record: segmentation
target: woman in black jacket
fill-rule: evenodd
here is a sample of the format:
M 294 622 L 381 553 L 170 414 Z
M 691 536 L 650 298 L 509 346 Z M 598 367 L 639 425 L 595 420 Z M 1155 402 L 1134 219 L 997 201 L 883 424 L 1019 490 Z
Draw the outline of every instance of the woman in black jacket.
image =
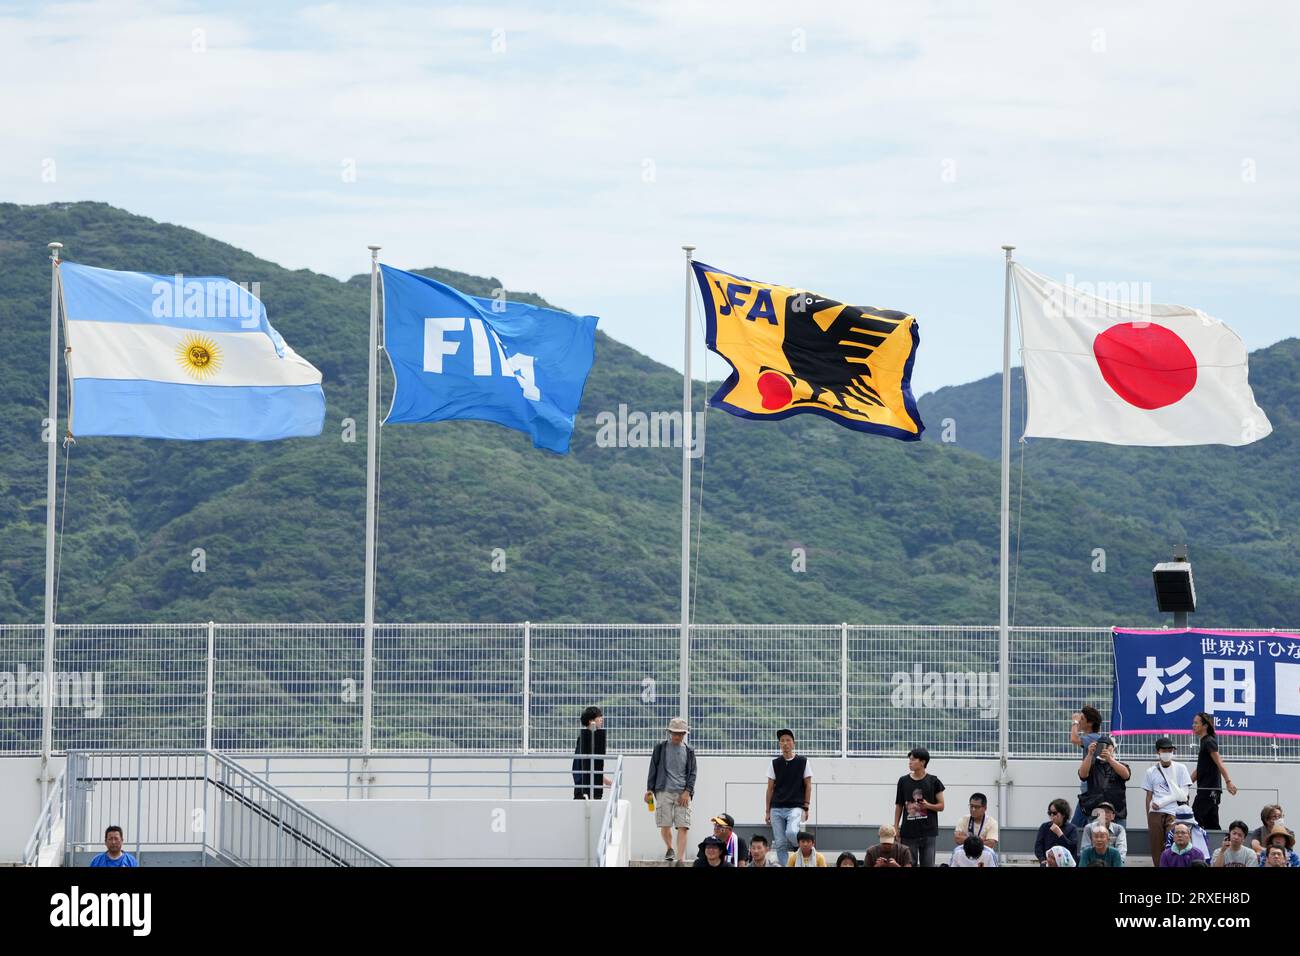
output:
M 1071 810 L 1069 803 L 1063 799 L 1056 799 L 1051 802 L 1048 809 L 1048 820 L 1039 827 L 1035 843 L 1035 855 L 1041 867 L 1046 864 L 1047 853 L 1053 846 L 1063 846 L 1077 862 L 1077 848 L 1078 841 L 1077 830 L 1069 821 Z

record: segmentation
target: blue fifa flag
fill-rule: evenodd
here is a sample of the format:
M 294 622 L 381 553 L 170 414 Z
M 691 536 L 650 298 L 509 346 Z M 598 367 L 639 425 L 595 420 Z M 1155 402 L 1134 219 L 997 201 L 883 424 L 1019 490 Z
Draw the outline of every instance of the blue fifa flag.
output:
M 384 304 L 384 344 L 396 377 L 396 388 L 385 423 L 438 421 L 464 419 L 494 422 L 530 435 L 536 447 L 567 454 L 583 389 L 594 360 L 596 317 L 576 315 L 528 305 L 469 296 L 432 279 L 381 264 Z
M 63 261 L 58 267 L 67 334 L 67 364 L 72 385 L 69 428 L 74 436 L 125 436 L 190 440 L 224 439 L 267 440 L 320 434 L 326 409 L 319 371 L 294 352 L 268 321 L 265 309 L 254 292 L 223 277 L 167 276 L 107 270 Z
M 1192 718 L 1202 710 L 1214 716 L 1217 735 L 1229 735 L 1300 738 L 1300 635 L 1266 631 L 1219 631 L 1202 629 L 1138 630 L 1114 628 L 1113 635 L 1115 674 L 1111 721 L 1112 734 L 1160 733 L 1165 734 L 1191 733 Z

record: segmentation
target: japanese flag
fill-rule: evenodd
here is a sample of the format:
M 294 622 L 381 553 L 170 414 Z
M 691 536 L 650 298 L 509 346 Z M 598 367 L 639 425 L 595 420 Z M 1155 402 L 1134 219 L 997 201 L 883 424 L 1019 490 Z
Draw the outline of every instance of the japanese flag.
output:
M 1059 284 L 1016 264 L 1013 270 L 1022 328 L 1022 359 L 1028 391 L 1026 436 L 1084 440 L 1126 445 L 1163 446 L 1208 444 L 1245 445 L 1271 434 L 1272 426 L 1254 400 L 1247 373 L 1247 350 L 1238 335 L 1216 318 L 1189 307 L 1148 303 L 1140 293 L 1115 302 L 1092 294 L 1093 290 Z
M 1275 663 L 1275 713 L 1279 715 L 1300 716 L 1300 664 L 1280 663 Z

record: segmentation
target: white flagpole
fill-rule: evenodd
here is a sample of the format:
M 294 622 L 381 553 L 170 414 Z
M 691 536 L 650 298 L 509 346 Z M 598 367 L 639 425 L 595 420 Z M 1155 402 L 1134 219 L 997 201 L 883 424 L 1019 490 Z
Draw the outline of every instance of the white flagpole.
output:
M 692 428 L 693 424 L 692 405 L 692 285 L 693 279 L 692 258 L 695 245 L 682 245 L 686 259 L 683 397 L 682 456 L 681 590 L 680 659 L 680 717 L 689 721 L 690 591 L 690 554 L 689 549 L 691 497 L 690 493 Z
M 999 813 L 1007 820 L 1006 789 L 1008 782 L 1009 722 L 1009 542 L 1010 456 L 1011 336 L 1011 289 L 1013 245 L 1002 245 L 1006 258 L 1004 285 L 1004 324 L 1001 425 L 1002 429 L 1001 462 L 999 632 L 999 661 L 1000 681 L 999 706 L 999 746 L 1000 764 L 999 787 Z
M 51 290 L 48 413 L 49 441 L 47 453 L 47 510 L 44 618 L 44 639 L 42 714 L 42 758 L 41 779 L 43 799 L 48 793 L 48 764 L 52 749 L 55 630 L 54 586 L 55 580 L 55 518 L 57 483 L 56 479 L 58 438 L 58 351 L 59 277 L 58 268 L 61 242 L 49 242 L 48 247 L 51 251 Z
M 363 725 L 362 734 L 363 752 L 369 754 L 372 748 L 373 722 L 373 653 L 374 641 L 376 488 L 377 411 L 378 391 L 378 253 L 381 247 L 377 245 L 368 245 L 372 259 L 369 342 L 368 385 L 365 581 L 364 602 L 363 701 Z

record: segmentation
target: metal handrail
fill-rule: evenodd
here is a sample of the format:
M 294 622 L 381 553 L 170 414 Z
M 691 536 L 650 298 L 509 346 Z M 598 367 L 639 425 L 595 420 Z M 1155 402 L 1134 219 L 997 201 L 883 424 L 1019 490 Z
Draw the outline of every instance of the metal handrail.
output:
M 575 786 L 570 777 L 573 753 L 569 751 L 525 754 L 464 752 L 373 752 L 369 754 L 305 751 L 245 752 L 233 751 L 228 754 L 265 781 L 278 780 L 282 788 L 341 792 L 349 799 L 356 790 L 367 792 L 370 788 L 423 791 L 426 799 L 432 798 L 434 791 L 464 789 L 503 789 L 509 799 L 517 788 L 564 791 L 567 795 Z M 276 763 L 336 762 L 345 757 L 342 767 L 325 769 L 275 767 Z M 499 782 L 435 783 L 436 777 L 460 777 L 499 778 Z M 504 768 L 485 767 L 449 768 L 444 765 L 454 762 L 504 762 Z M 519 767 L 519 763 L 540 763 L 557 765 L 538 769 Z M 373 781 L 376 774 L 413 782 Z M 311 778 L 342 776 L 342 782 L 330 783 Z M 409 770 L 391 764 L 419 764 Z M 611 755 L 602 759 L 621 761 L 621 756 Z M 307 778 L 307 782 L 297 783 L 293 778 Z M 378 767 L 373 764 L 380 761 L 387 765 Z
M 148 847 L 187 845 L 235 865 L 295 865 L 298 851 L 306 851 L 314 862 L 330 866 L 391 866 L 388 862 L 243 765 L 222 754 L 206 750 L 118 750 L 70 751 L 66 768 L 56 788 L 71 807 L 72 819 L 85 822 L 83 784 L 115 783 L 133 787 L 134 805 L 139 812 L 145 799 L 143 787 L 163 781 L 191 781 L 202 788 L 201 807 L 236 807 L 245 814 L 236 823 L 249 826 L 245 834 L 261 851 L 264 839 L 273 841 L 274 857 L 244 853 L 245 845 L 232 845 L 228 811 L 223 810 L 219 823 L 220 834 L 210 842 L 208 827 L 203 827 L 201 841 L 156 840 L 147 838 L 137 811 L 134 843 L 137 853 Z M 122 760 L 135 761 L 123 770 L 116 765 L 107 773 L 99 772 L 92 762 Z M 165 761 L 178 758 L 185 761 L 178 769 L 163 763 L 158 770 L 145 771 L 145 761 Z M 77 833 L 66 837 L 68 859 L 82 844 Z M 287 860 L 284 847 L 286 841 L 293 847 Z M 253 827 L 269 829 L 269 834 Z
M 348 857 L 340 855 L 306 832 L 303 824 L 307 823 L 321 830 L 362 860 L 366 864 L 379 867 L 390 867 L 388 862 L 336 828 L 284 792 L 224 755 L 208 750 L 207 755 L 216 765 L 250 780 L 260 790 L 273 797 L 302 820 L 295 823 L 285 822 L 283 814 L 276 814 L 252 800 L 225 781 L 208 781 L 220 791 L 229 794 L 266 821 L 282 823 L 281 831 L 334 865 L 343 866 L 357 865 Z
M 55 827 L 63 823 L 66 796 L 65 785 L 67 768 L 65 764 L 50 790 L 46 800 L 23 852 L 23 865 L 31 867 L 39 866 L 40 851 L 49 844 L 51 835 Z
M 612 836 L 614 822 L 621 797 L 623 758 L 620 754 L 616 759 L 612 777 L 612 786 L 608 789 L 607 804 L 602 822 L 602 827 L 597 849 L 597 857 L 596 866 L 601 867 L 608 866 L 607 855 L 608 845 Z

